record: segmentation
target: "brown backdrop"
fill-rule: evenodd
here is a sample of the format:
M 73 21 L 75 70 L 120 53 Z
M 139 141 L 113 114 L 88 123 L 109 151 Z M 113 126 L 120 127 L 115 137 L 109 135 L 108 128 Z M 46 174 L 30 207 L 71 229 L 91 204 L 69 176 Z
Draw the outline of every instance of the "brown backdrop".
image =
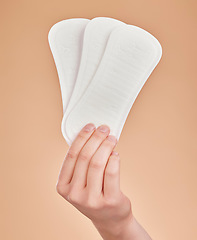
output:
M 110 17 L 144 28 L 155 36 L 160 42 L 163 48 L 162 60 L 152 74 L 139 95 L 128 117 L 116 150 L 121 154 L 121 189 L 131 199 L 135 216 L 154 239 L 167 240 L 174 240 L 197 239 L 196 218 L 197 211 L 196 204 L 197 200 L 196 187 L 197 182 L 196 171 L 197 110 L 196 106 L 197 100 L 196 93 L 197 87 L 196 74 L 197 10 L 196 0 L 167 0 L 163 1 L 153 0 L 148 1 L 144 0 L 133 1 L 129 0 L 69 1 L 58 0 L 54 1 L 40 0 L 29 1 L 25 0 L 13 1 L 8 0 L 1 4 L 0 20 L 1 34 L 0 43 L 1 117 L 1 156 L 0 160 L 1 200 L 1 225 L 0 237 L 5 240 L 38 239 L 53 240 L 102 239 L 90 221 L 56 193 L 55 187 L 60 168 L 68 147 L 61 134 L 62 107 L 59 82 L 56 70 L 48 44 L 47 35 L 51 26 L 60 20 L 77 17 L 92 18 L 99 16 Z

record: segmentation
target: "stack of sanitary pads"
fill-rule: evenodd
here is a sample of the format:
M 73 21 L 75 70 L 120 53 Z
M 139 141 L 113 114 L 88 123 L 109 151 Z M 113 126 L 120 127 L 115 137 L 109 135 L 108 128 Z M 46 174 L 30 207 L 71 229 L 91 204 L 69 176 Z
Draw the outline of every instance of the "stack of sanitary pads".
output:
M 103 124 L 110 126 L 110 134 L 115 135 L 118 140 L 127 117 L 134 102 L 144 84 L 160 60 L 162 53 L 162 49 L 160 44 L 156 38 L 146 31 L 136 26 L 129 25 L 113 18 L 103 17 L 97 17 L 91 20 L 82 18 L 75 18 L 64 20 L 53 25 L 49 32 L 48 37 L 49 43 L 57 69 L 61 89 L 63 108 L 63 116 L 61 128 L 63 136 L 70 146 L 80 130 L 88 123 L 92 122 L 97 127 Z

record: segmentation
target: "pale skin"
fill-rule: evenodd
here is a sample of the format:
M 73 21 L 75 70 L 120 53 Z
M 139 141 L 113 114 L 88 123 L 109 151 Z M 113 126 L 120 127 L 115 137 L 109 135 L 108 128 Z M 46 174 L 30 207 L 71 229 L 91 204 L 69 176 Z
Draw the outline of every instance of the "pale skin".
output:
M 66 200 L 92 221 L 101 236 L 105 240 L 152 240 L 151 238 L 145 230 L 137 221 L 133 215 L 132 210 L 131 203 L 128 197 L 123 194 L 120 189 L 120 156 L 114 149 L 117 143 L 115 136 L 109 134 L 111 129 L 106 125 L 101 125 L 97 129 L 93 123 L 89 123 L 80 131 L 70 147 L 63 162 L 56 186 L 57 192 Z

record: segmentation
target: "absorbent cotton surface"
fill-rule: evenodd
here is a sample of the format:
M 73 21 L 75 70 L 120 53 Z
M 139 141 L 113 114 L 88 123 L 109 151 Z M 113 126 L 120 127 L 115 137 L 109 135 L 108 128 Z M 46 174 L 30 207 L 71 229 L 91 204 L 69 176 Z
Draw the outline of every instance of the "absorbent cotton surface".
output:
M 67 108 L 64 114 L 62 122 L 62 127 L 61 125 L 63 135 L 67 142 L 69 141 L 67 134 L 66 126 L 66 121 L 67 117 L 74 106 L 78 103 L 92 80 L 93 77 L 103 56 L 109 37 L 112 31 L 117 27 L 121 25 L 125 25 L 126 24 L 118 20 L 112 18 L 102 17 L 96 17 L 89 22 L 86 27 L 84 33 L 83 45 L 82 54 L 80 62 L 79 70 L 73 91 Z
M 61 21 L 52 26 L 48 34 L 48 38 L 49 44 L 55 63 L 58 74 L 60 84 L 62 100 L 63 108 L 63 114 L 66 110 L 74 88 L 77 76 L 80 63 L 82 49 L 83 41 L 83 37 L 84 31 L 86 26 L 90 20 L 83 18 L 74 18 Z
M 97 127 L 100 125 L 105 124 L 109 126 L 111 131 L 110 134 L 115 135 L 118 140 L 129 112 L 135 100 L 144 84 L 160 60 L 162 53 L 162 49 L 160 44 L 156 38 L 146 31 L 138 27 L 125 24 L 121 24 L 112 30 L 106 45 L 105 50 L 97 68 L 97 61 L 94 65 L 94 52 L 98 51 L 94 47 L 90 56 L 91 50 L 87 48 L 86 58 L 82 59 L 80 64 L 86 73 L 84 76 L 81 72 L 77 79 L 80 83 L 79 88 L 76 92 L 80 95 L 73 108 L 71 104 L 71 110 L 63 123 L 62 128 L 63 134 L 68 144 L 71 145 L 76 136 L 83 126 L 90 122 L 94 123 Z M 87 75 L 87 79 L 83 77 Z M 83 90 L 80 92 L 80 87 Z M 99 48 L 100 44 L 98 44 L 98 50 Z M 93 64 L 91 65 L 91 60 Z

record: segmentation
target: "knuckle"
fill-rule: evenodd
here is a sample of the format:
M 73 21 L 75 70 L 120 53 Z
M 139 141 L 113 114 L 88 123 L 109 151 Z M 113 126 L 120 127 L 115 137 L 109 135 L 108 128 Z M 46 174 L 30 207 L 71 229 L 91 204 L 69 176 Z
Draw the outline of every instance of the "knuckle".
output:
M 110 207 L 114 207 L 118 206 L 119 201 L 118 203 L 117 199 L 113 198 L 106 198 L 105 201 L 105 206 Z
M 75 150 L 71 149 L 67 152 L 66 160 L 67 159 L 76 159 L 78 155 L 78 154 Z
M 120 159 L 120 155 L 119 154 L 117 155 L 113 154 L 115 155 L 112 155 L 109 157 L 115 159 L 116 163 L 118 161 L 119 163 Z M 112 161 L 113 161 L 113 160 L 112 159 Z
M 106 139 L 103 143 L 102 145 L 104 146 L 102 147 L 108 151 L 110 151 L 108 150 L 112 151 L 115 145 L 115 143 Z
M 103 134 L 102 134 L 98 131 L 97 130 L 93 136 L 97 141 L 102 141 L 104 137 Z
M 87 136 L 86 132 L 87 134 L 87 132 L 82 131 L 80 132 L 79 133 L 77 137 L 81 140 L 86 140 Z
M 90 162 L 90 167 L 97 170 L 101 169 L 103 165 L 100 161 L 96 160 L 93 160 L 93 158 Z
M 87 207 L 90 209 L 94 210 L 98 210 L 99 208 L 99 206 L 96 201 L 90 198 L 90 199 L 87 200 Z
M 67 195 L 67 198 L 70 202 L 75 203 L 79 203 L 80 197 L 79 199 L 79 195 L 75 192 L 73 192 L 73 191 L 68 194 L 70 195 Z
M 118 172 L 118 169 L 114 167 L 112 169 L 112 167 L 108 169 L 106 169 L 105 174 L 108 176 L 113 177 L 117 176 Z
M 65 190 L 63 186 L 63 185 L 58 182 L 56 185 L 56 190 L 58 194 L 63 195 L 65 194 Z
M 79 155 L 79 160 L 83 161 L 87 161 L 85 160 L 89 159 L 89 154 L 87 152 L 83 151 L 81 151 L 81 153 Z

